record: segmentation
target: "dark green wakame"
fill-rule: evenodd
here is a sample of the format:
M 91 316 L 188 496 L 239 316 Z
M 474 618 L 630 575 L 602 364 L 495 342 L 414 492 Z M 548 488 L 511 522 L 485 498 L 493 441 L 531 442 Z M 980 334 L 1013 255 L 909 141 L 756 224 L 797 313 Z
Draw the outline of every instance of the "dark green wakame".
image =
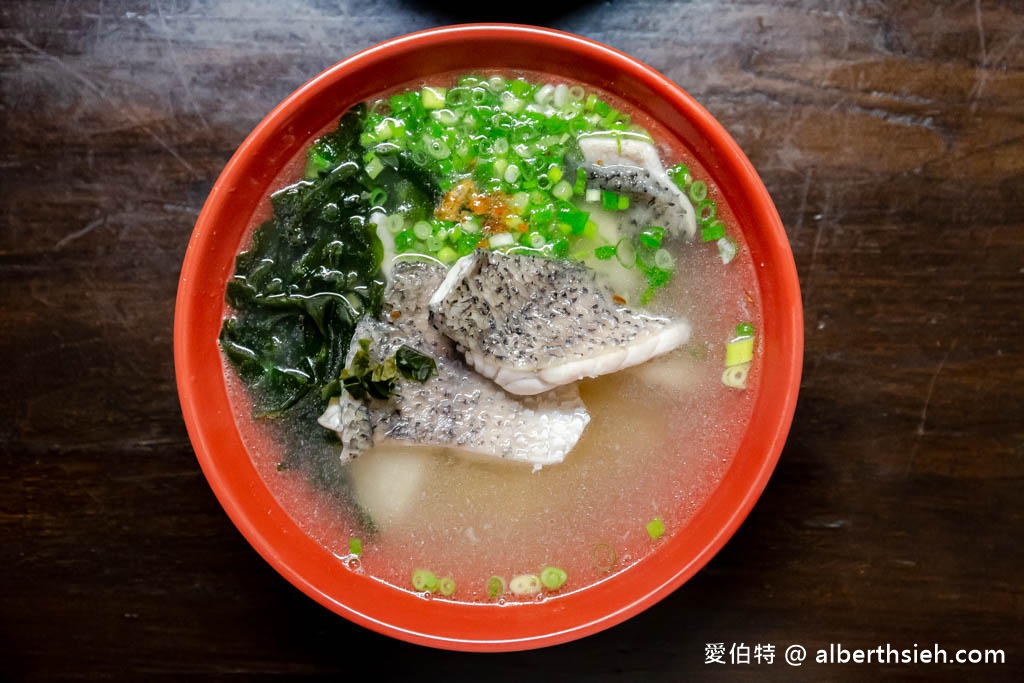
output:
M 318 389 L 339 377 L 357 320 L 364 311 L 379 312 L 384 282 L 380 269 L 382 253 L 370 216 L 371 210 L 358 140 L 365 116 L 365 107 L 356 106 L 342 117 L 337 129 L 319 139 L 316 151 L 326 163 L 318 172 L 271 195 L 273 216 L 254 230 L 251 245 L 237 256 L 235 273 L 227 286 L 226 297 L 232 313 L 223 322 L 219 343 L 253 394 L 257 414 L 276 417 L 305 399 L 316 404 L 309 409 L 320 409 L 327 401 Z

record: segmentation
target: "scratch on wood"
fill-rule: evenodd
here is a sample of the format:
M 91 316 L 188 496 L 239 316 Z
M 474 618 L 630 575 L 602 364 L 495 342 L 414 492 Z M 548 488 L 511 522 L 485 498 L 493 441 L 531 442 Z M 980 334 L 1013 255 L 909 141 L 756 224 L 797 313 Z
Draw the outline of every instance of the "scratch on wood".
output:
M 978 101 L 981 97 L 986 83 L 988 71 L 988 64 L 986 42 L 980 0 L 975 0 L 975 13 L 979 43 L 979 64 L 975 71 L 976 75 L 975 83 L 970 94 L 971 100 L 971 110 L 972 114 L 975 112 Z
M 88 91 L 101 98 L 106 99 L 104 92 L 98 85 L 83 74 L 67 65 L 61 58 L 47 52 L 28 40 L 22 34 L 15 34 L 14 39 L 35 54 L 53 62 L 62 70 L 72 76 L 86 87 Z M 146 133 L 174 158 L 195 178 L 200 177 L 195 168 L 164 140 L 152 130 L 142 121 L 125 110 L 124 115 L 135 126 Z
M 88 234 L 98 227 L 106 223 L 106 215 L 90 222 L 80 229 L 65 236 L 56 243 L 54 247 L 58 251 L 68 244 Z
M 811 297 L 814 271 L 821 243 L 825 219 L 830 210 L 831 200 L 831 186 L 827 184 L 824 186 L 825 198 L 824 205 L 821 212 L 815 215 L 814 218 L 817 223 L 814 241 L 812 246 L 805 284 L 803 288 L 803 305 L 805 310 L 808 310 Z
M 918 425 L 915 431 L 918 438 L 915 441 L 906 465 L 905 474 L 909 474 L 912 468 L 918 449 L 920 441 L 920 437 L 924 436 L 926 432 L 925 427 L 927 419 L 928 410 L 936 388 L 938 378 L 950 356 L 957 346 L 957 339 L 953 339 L 949 347 L 939 363 L 931 378 L 922 408 Z
M 950 345 L 932 376 L 922 409 L 918 426 L 916 432 L 919 437 L 925 435 L 925 427 L 928 409 L 933 396 L 939 375 L 943 369 L 951 353 L 955 349 L 957 342 L 955 338 Z
M 172 63 L 179 81 L 181 84 L 190 107 L 207 130 L 210 131 L 210 126 L 201 109 L 197 104 L 188 81 L 185 76 L 177 51 L 171 39 L 171 32 L 166 20 L 160 3 L 158 2 L 156 6 L 157 13 L 163 33 L 163 37 L 166 44 L 171 63 Z
M 797 223 L 794 230 L 798 232 L 802 229 L 804 222 L 804 216 L 806 209 L 814 168 L 809 166 L 805 174 L 803 186 L 801 192 L 800 202 L 797 214 Z

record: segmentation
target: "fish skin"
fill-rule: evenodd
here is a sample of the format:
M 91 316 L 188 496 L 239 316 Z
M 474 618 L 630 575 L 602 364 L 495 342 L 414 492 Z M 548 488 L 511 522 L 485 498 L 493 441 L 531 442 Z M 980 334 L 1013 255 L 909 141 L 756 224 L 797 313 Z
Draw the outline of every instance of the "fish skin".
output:
M 604 135 L 582 136 L 578 141 L 578 154 L 569 156 L 568 163 L 570 177 L 574 176 L 577 168 L 583 168 L 588 181 L 603 189 L 630 196 L 630 206 L 623 214 L 624 219 L 637 231 L 653 225 L 664 227 L 670 233 L 692 239 L 696 233 L 696 212 L 687 195 L 678 187 L 665 170 L 653 145 L 647 141 Z
M 346 361 L 351 361 L 361 338 L 371 339 L 370 354 L 377 363 L 393 355 L 403 343 L 435 359 L 438 375 L 421 384 L 398 375 L 391 398 L 356 401 L 343 392 L 337 408 L 326 410 L 320 423 L 338 432 L 343 444 L 343 460 L 355 457 L 373 445 L 388 443 L 450 447 L 479 455 L 530 464 L 536 469 L 563 461 L 577 442 L 591 418 L 575 387 L 563 387 L 564 391 L 526 397 L 509 394 L 465 364 L 452 341 L 430 325 L 426 303 L 445 275 L 445 269 L 437 265 L 412 261 L 395 263 L 385 294 L 383 321 L 364 317 L 357 326 Z M 364 410 L 346 408 L 346 403 L 361 406 Z
M 324 412 L 318 419 L 318 423 L 325 428 L 343 434 L 340 460 L 344 462 L 352 459 L 373 446 L 372 427 L 368 408 L 365 403 L 354 398 L 344 390 L 340 396 L 331 398 Z
M 627 368 L 677 348 L 689 340 L 690 326 L 684 321 L 640 312 L 615 303 L 609 290 L 598 284 L 592 271 L 584 266 L 557 259 L 479 249 L 457 261 L 429 301 L 431 322 L 456 343 L 469 365 L 513 394 L 536 395 L 570 383 Z

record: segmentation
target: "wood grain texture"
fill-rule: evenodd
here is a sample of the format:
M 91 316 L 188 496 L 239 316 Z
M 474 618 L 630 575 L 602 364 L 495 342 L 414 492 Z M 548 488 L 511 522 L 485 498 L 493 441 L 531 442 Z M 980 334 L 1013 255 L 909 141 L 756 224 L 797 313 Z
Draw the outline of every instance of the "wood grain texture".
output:
M 1024 668 L 1021 526 L 1024 474 L 1024 9 L 1020 2 L 572 2 L 547 10 L 466 10 L 461 3 L 283 0 L 53 2 L 13 0 L 0 5 L 0 354 L 6 363 L 0 405 L 0 679 L 16 681 L 257 678 L 338 679 L 364 659 L 384 666 L 383 680 L 606 681 L 762 680 L 1022 680 Z M 535 652 L 485 656 L 439 652 L 389 640 L 332 615 L 285 582 L 249 547 L 224 514 L 202 477 L 184 429 L 174 384 L 171 329 L 177 278 L 189 233 L 212 183 L 246 133 L 281 99 L 321 69 L 380 40 L 427 27 L 482 19 L 529 22 L 578 33 L 631 53 L 679 83 L 717 117 L 747 153 L 776 202 L 794 249 L 805 304 L 806 364 L 795 422 L 776 473 L 752 514 L 720 554 L 686 586 L 627 623 L 574 643 Z M 1007 663 L 1000 666 L 874 666 L 704 665 L 706 642 L 907 647 L 1004 648 Z

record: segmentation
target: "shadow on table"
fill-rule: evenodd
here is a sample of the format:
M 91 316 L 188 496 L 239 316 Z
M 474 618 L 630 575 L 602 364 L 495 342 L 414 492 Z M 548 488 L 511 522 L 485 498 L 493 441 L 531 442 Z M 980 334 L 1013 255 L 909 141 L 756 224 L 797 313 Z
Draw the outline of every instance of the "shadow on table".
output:
M 449 23 L 500 22 L 540 25 L 550 25 L 552 21 L 593 3 L 581 0 L 569 0 L 561 2 L 536 3 L 532 2 L 506 3 L 467 3 L 463 0 L 443 0 L 431 2 L 414 0 L 408 4 L 442 15 Z

